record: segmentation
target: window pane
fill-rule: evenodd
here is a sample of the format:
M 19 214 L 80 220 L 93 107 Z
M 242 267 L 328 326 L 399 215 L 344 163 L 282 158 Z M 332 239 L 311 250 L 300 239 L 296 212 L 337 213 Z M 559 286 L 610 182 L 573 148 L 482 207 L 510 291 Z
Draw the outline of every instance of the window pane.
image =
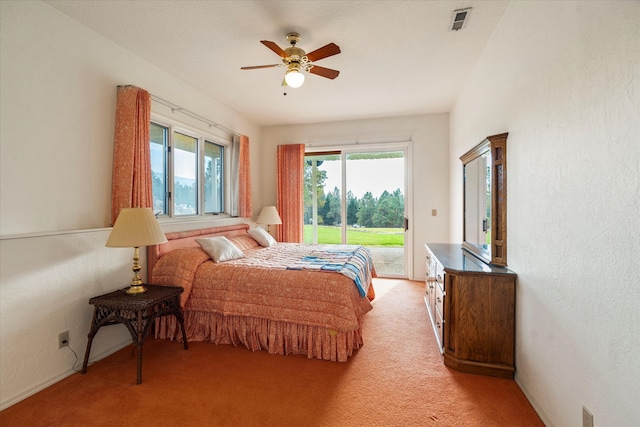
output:
M 305 155 L 304 184 L 304 243 L 341 244 L 341 195 L 340 191 L 341 183 L 341 159 L 340 154 Z
M 151 122 L 150 127 L 150 150 L 152 177 L 153 209 L 156 214 L 167 215 L 167 197 L 168 193 L 167 188 L 167 163 L 166 158 L 168 138 L 168 128 Z
M 223 186 L 223 147 L 205 140 L 204 167 L 204 199 L 205 213 L 220 213 L 224 211 L 223 199 L 224 201 Z
M 346 154 L 347 212 L 347 244 L 361 244 L 367 246 L 372 254 L 377 273 L 382 276 L 405 276 L 404 183 L 404 152 L 367 152 Z
M 197 139 L 193 137 L 176 132 L 174 132 L 173 151 L 174 181 L 174 188 L 173 195 L 175 215 L 190 215 L 197 214 L 197 183 L 196 179 L 197 173 Z
M 349 225 L 357 224 L 361 227 L 388 229 L 388 233 L 404 234 L 403 224 L 404 218 L 404 152 L 368 152 L 348 154 L 346 162 L 346 181 L 349 192 L 348 199 L 352 204 L 348 204 L 347 216 Z

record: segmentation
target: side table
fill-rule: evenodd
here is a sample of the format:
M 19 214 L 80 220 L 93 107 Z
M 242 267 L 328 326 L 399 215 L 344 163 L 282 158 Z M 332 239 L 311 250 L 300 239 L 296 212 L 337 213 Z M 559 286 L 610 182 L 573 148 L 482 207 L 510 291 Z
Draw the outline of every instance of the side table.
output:
M 102 326 L 124 323 L 128 329 L 137 348 L 138 357 L 137 364 L 137 385 L 142 383 L 142 346 L 144 341 L 149 334 L 156 318 L 168 315 L 175 315 L 181 327 L 184 347 L 187 351 L 188 346 L 183 317 L 180 305 L 180 296 L 183 291 L 182 287 L 150 285 L 145 285 L 147 292 L 138 294 L 128 294 L 124 292 L 127 288 L 92 298 L 88 302 L 95 306 L 93 319 L 88 336 L 88 341 L 81 373 L 86 373 L 93 338 Z

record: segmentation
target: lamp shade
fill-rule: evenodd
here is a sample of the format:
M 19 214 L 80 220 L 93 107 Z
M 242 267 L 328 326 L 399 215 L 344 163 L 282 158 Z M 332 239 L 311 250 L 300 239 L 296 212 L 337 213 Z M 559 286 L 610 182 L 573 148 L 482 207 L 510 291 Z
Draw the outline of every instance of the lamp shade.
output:
M 167 242 L 166 237 L 151 209 L 149 208 L 125 208 L 120 211 L 112 230 L 106 243 L 106 247 L 137 247 L 153 245 Z
M 280 217 L 275 206 L 266 206 L 261 209 L 261 211 L 256 221 L 256 222 L 260 224 L 283 224 Z

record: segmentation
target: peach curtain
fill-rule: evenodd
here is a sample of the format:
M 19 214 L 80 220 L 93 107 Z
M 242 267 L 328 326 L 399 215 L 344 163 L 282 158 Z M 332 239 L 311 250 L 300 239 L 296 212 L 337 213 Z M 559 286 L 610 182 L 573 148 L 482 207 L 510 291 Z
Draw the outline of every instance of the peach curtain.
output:
M 303 197 L 304 175 L 303 177 L 305 148 L 304 144 L 292 144 L 290 145 L 279 145 L 277 148 L 277 208 L 283 223 L 277 227 L 277 237 L 279 242 L 284 242 L 303 243 Z
M 251 193 L 250 159 L 249 150 L 249 136 L 241 135 L 239 139 L 239 162 L 238 179 L 239 183 L 238 206 L 238 216 L 244 218 L 249 218 L 253 216 Z
M 152 184 L 150 158 L 150 137 L 149 133 L 151 105 L 151 97 L 147 91 L 133 86 L 118 86 L 115 124 L 113 162 L 111 222 L 114 223 L 121 209 L 129 207 L 138 207 L 153 208 Z

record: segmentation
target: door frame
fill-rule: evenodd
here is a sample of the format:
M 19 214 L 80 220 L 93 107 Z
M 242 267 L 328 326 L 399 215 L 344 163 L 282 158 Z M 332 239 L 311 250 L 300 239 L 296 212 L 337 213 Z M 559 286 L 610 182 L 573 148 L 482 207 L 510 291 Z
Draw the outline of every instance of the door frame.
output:
M 344 161 L 347 154 L 369 152 L 404 151 L 404 211 L 408 225 L 404 235 L 404 263 L 405 273 L 404 277 L 399 275 L 386 275 L 380 277 L 399 278 L 413 278 L 413 272 L 413 192 L 411 164 L 412 166 L 412 142 L 409 138 L 408 140 L 390 140 L 387 142 L 373 142 L 354 141 L 350 143 L 345 142 L 337 143 L 317 143 L 305 145 L 305 155 L 330 151 L 340 151 L 342 172 L 341 177 L 341 212 L 342 218 L 346 217 L 346 172 L 346 162 Z M 346 222 L 342 221 L 341 229 L 342 241 L 346 241 Z

